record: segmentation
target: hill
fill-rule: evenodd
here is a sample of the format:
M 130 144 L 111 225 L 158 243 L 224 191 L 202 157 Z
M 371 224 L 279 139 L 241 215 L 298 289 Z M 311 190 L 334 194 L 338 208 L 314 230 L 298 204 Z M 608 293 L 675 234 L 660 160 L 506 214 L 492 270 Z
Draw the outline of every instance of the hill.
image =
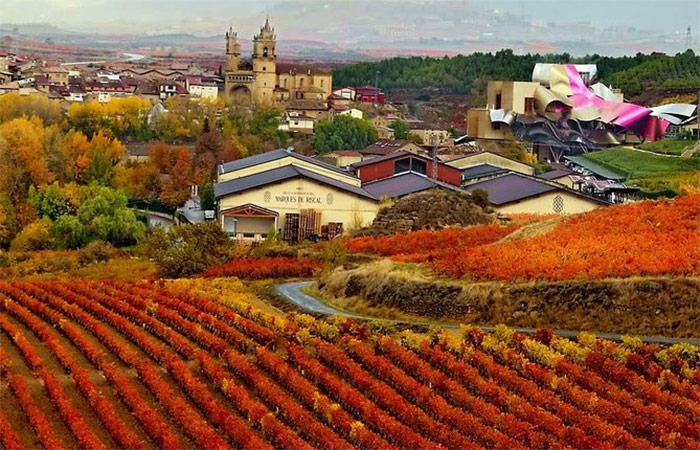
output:
M 426 231 L 375 238 L 362 237 L 345 241 L 349 251 L 370 252 L 391 256 L 395 260 L 417 262 L 429 262 L 436 272 L 456 278 L 511 281 L 589 279 L 616 277 L 667 275 L 700 275 L 700 231 L 697 226 L 700 215 L 700 194 L 668 200 L 648 201 L 613 206 L 565 218 L 544 232 L 516 240 L 498 240 L 518 226 L 481 225 L 461 230 Z
M 575 58 L 568 54 L 537 54 L 515 55 L 511 49 L 491 53 L 476 53 L 451 57 L 435 58 L 427 57 L 393 58 L 375 62 L 364 62 L 343 67 L 334 71 L 334 84 L 339 86 L 373 84 L 378 71 L 380 87 L 390 92 L 400 89 L 429 90 L 434 89 L 451 93 L 470 94 L 473 106 L 480 106 L 477 96 L 483 93 L 487 80 L 530 80 L 534 65 L 539 62 L 562 63 L 597 63 L 601 81 L 622 89 L 628 99 L 633 99 L 644 94 L 651 101 L 657 100 L 648 96 L 650 91 L 664 91 L 673 92 L 700 89 L 700 58 L 691 50 L 671 56 L 655 53 L 647 55 L 639 53 L 635 56 L 613 57 L 601 56 L 596 54 Z
M 663 156 L 623 147 L 618 147 L 584 154 L 585 158 L 619 173 L 626 174 L 628 179 L 633 180 L 644 178 L 678 174 L 687 171 L 700 170 L 700 158 L 684 158 Z

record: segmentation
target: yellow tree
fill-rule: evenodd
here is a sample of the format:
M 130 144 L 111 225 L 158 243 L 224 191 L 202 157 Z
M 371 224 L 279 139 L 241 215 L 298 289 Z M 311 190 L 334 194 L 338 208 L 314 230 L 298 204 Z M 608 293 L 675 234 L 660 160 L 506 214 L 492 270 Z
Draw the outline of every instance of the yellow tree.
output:
M 24 118 L 14 119 L 0 125 L 0 194 L 3 194 L 14 203 L 24 203 L 28 195 L 29 186 L 41 187 L 53 181 L 54 175 L 48 167 L 44 151 L 44 128 L 39 118 L 28 119 Z
M 73 180 L 80 183 L 87 183 L 89 179 L 90 157 L 89 159 L 90 147 L 90 143 L 87 137 L 81 131 L 71 131 L 65 137 L 61 146 L 62 160 L 62 178 L 66 181 Z
M 72 103 L 68 110 L 68 119 L 71 127 L 81 132 L 87 136 L 91 136 L 98 131 L 104 119 L 103 108 L 98 102 L 87 102 L 83 103 Z

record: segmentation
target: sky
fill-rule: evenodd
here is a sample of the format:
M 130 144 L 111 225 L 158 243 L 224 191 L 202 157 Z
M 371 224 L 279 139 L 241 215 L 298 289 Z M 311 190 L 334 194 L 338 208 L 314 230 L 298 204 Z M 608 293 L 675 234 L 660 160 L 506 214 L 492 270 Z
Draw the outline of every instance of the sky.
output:
M 131 33 L 140 31 L 149 33 L 172 32 L 217 33 L 229 23 L 239 23 L 242 28 L 253 28 L 247 25 L 252 19 L 256 20 L 268 13 L 274 18 L 276 4 L 285 3 L 288 7 L 304 0 L 51 0 L 0 0 L 0 24 L 21 24 L 43 22 L 68 30 L 84 32 Z M 498 11 L 515 15 L 522 15 L 544 21 L 588 22 L 600 27 L 632 26 L 638 29 L 647 29 L 667 33 L 684 32 L 688 25 L 700 24 L 700 0 L 582 0 L 577 2 L 566 0 L 415 0 L 425 4 L 428 10 L 443 3 Z M 315 4 L 324 7 L 331 16 L 335 5 L 357 0 L 314 0 Z M 406 0 L 380 0 L 384 2 L 394 2 L 398 10 Z M 368 8 L 367 15 L 373 14 Z M 420 16 L 415 19 L 420 24 Z

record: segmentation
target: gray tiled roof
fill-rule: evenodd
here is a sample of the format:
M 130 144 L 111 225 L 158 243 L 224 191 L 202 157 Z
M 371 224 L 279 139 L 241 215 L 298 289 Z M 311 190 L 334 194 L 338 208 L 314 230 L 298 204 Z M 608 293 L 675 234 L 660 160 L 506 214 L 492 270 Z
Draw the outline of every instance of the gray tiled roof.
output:
M 362 187 L 376 198 L 387 197 L 394 198 L 436 187 L 436 183 L 431 179 L 412 173 L 407 173 L 367 184 Z
M 292 165 L 288 165 L 282 167 L 235 179 L 215 184 L 215 195 L 217 199 L 226 196 L 242 192 L 251 189 L 297 177 L 305 177 L 319 182 L 354 194 L 360 196 L 375 200 L 375 197 L 363 189 L 354 185 L 342 182 L 306 169 Z
M 236 160 L 221 164 L 221 173 L 227 173 L 284 158 L 290 156 L 294 158 L 314 164 L 330 170 L 350 176 L 353 176 L 345 171 L 337 167 L 314 158 L 297 153 L 288 151 L 287 149 L 278 149 Z
M 551 185 L 546 182 L 537 180 L 532 178 L 514 173 L 509 173 L 498 177 L 468 185 L 465 190 L 470 193 L 477 189 L 481 189 L 489 193 L 489 201 L 494 205 L 503 205 L 548 192 L 559 190 L 559 188 Z
M 544 173 L 537 176 L 547 180 L 554 180 L 568 175 L 572 175 L 576 174 L 572 171 L 567 169 L 556 169 Z
M 492 176 L 508 172 L 508 170 L 488 164 L 480 164 L 478 165 L 472 166 L 465 168 L 461 170 L 462 176 L 462 180 L 465 181 Z
M 627 177 L 624 175 L 606 168 L 583 156 L 565 156 L 565 159 L 581 167 L 602 178 L 619 181 L 624 181 Z
M 404 151 L 398 151 L 385 155 L 376 157 L 362 161 L 351 164 L 351 167 L 355 168 L 359 168 L 368 165 L 372 165 L 383 161 L 395 159 L 401 157 L 410 155 L 422 159 L 428 159 L 410 152 Z

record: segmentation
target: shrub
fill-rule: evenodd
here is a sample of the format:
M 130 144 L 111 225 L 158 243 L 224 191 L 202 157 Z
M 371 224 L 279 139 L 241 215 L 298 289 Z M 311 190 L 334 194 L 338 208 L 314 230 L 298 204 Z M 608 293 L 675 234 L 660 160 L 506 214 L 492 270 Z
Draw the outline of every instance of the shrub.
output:
M 0 268 L 10 266 L 12 259 L 10 255 L 5 251 L 1 249 L 0 250 Z
M 243 279 L 291 278 L 304 277 L 309 277 L 313 275 L 313 272 L 321 267 L 321 263 L 315 260 L 303 258 L 299 259 L 280 257 L 272 258 L 249 258 L 232 260 L 222 265 L 212 267 L 203 274 L 204 277 L 218 277 L 231 276 Z
M 489 203 L 488 192 L 484 190 L 480 189 L 475 189 L 471 194 L 472 199 L 475 204 L 483 208 L 489 207 Z
M 208 222 L 204 223 L 176 226 L 167 231 L 157 227 L 145 240 L 142 249 L 145 254 L 156 262 L 161 276 L 174 278 L 194 276 L 203 272 L 214 265 L 222 264 L 227 260 L 232 243 L 226 234 L 216 222 Z
M 113 256 L 115 251 L 114 247 L 110 244 L 100 240 L 92 242 L 80 251 L 78 257 L 78 261 L 81 266 L 85 266 L 95 262 L 106 262 Z
M 460 228 L 447 228 L 437 231 L 424 230 L 378 237 L 360 237 L 344 241 L 349 252 L 356 253 L 372 253 L 384 256 L 392 256 L 403 261 L 420 262 L 432 260 L 446 254 L 451 254 L 461 249 L 492 243 L 515 231 L 520 226 L 515 224 L 504 226 L 493 224 Z
M 12 241 L 10 247 L 12 251 L 22 251 L 43 250 L 53 248 L 54 244 L 54 240 L 52 239 L 49 224 L 43 221 L 39 221 L 30 224 L 23 229 Z
M 84 246 L 88 239 L 88 235 L 83 225 L 76 216 L 65 215 L 58 218 L 52 225 L 52 233 L 56 241 L 58 248 L 65 249 L 76 249 Z
M 252 249 L 251 251 L 254 257 L 259 258 L 267 257 L 268 258 L 280 257 L 287 258 L 297 258 L 297 250 L 286 242 L 273 239 L 266 240 L 259 246 Z

